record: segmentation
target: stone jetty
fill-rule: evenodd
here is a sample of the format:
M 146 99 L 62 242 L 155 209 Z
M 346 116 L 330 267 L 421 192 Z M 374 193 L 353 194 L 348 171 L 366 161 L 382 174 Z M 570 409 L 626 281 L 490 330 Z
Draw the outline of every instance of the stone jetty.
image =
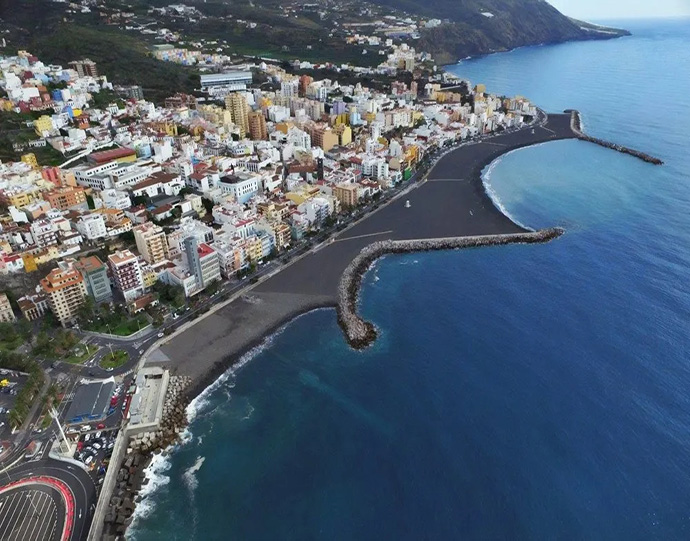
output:
M 358 315 L 359 296 L 363 276 L 375 260 L 385 255 L 437 250 L 447 250 L 524 243 L 544 243 L 561 236 L 565 231 L 560 228 L 550 228 L 537 231 L 511 234 L 457 237 L 398 241 L 390 240 L 372 243 L 361 250 L 345 270 L 339 283 L 337 309 L 338 321 L 350 346 L 356 349 L 364 349 L 376 340 L 377 334 L 375 326 Z
M 576 134 L 578 139 L 599 145 L 600 146 L 635 157 L 653 165 L 663 165 L 664 162 L 660 159 L 637 150 L 587 135 L 582 132 L 580 113 L 574 110 L 567 110 L 571 115 L 571 125 L 572 129 Z
M 186 409 L 187 402 L 185 391 L 191 383 L 190 377 L 171 376 L 168 384 L 160 427 L 154 431 L 140 433 L 130 436 L 124 456 L 121 461 L 115 485 L 104 520 L 105 525 L 102 539 L 109 540 L 124 539 L 125 531 L 131 522 L 136 503 L 140 500 L 138 493 L 147 482 L 144 471 L 151 462 L 152 454 L 167 453 L 170 446 L 176 443 L 187 424 Z

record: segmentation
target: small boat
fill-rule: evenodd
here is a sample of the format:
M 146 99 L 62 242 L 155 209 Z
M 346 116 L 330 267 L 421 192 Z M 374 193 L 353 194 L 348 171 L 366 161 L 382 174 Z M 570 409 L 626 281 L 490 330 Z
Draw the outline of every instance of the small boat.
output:
M 405 204 L 405 208 L 410 208 L 411 206 L 410 201 L 408 200 L 406 200 Z

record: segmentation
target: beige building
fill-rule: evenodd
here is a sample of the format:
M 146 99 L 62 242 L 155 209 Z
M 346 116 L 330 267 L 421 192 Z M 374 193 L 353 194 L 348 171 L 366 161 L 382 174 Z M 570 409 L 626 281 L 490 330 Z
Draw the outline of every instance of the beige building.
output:
M 74 260 L 70 259 L 59 263 L 58 268 L 52 270 L 40 283 L 43 290 L 48 297 L 48 302 L 51 310 L 63 326 L 76 318 L 78 309 L 82 305 L 87 294 L 87 290 L 82 276 L 76 268 Z
M 253 140 L 268 140 L 268 135 L 265 117 L 261 111 L 257 111 L 249 113 L 248 118 L 249 130 L 250 138 Z
M 316 146 L 322 148 L 326 153 L 335 146 L 339 144 L 339 136 L 329 127 L 317 126 L 312 129 L 310 134 L 312 141 L 312 146 Z
M 8 298 L 5 293 L 0 293 L 0 322 L 13 322 L 17 319 L 14 314 Z
M 168 258 L 167 242 L 164 230 L 159 226 L 151 222 L 146 222 L 133 228 L 137 249 L 140 254 L 146 262 L 152 265 L 163 261 Z
M 236 92 L 227 95 L 225 101 L 226 109 L 230 111 L 232 118 L 232 122 L 240 128 L 241 137 L 245 137 L 249 130 L 249 122 L 248 118 L 249 112 L 249 106 L 245 97 L 241 94 Z
M 334 190 L 334 194 L 343 207 L 353 207 L 357 205 L 358 201 L 358 185 L 355 183 L 344 183 L 336 186 Z

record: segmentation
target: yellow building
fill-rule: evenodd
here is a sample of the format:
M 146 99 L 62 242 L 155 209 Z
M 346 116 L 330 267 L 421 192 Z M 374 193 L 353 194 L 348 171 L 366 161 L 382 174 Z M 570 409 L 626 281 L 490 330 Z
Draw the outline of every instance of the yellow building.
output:
M 15 190 L 0 191 L 0 201 L 4 202 L 8 206 L 14 206 L 18 208 L 24 207 L 36 200 L 40 199 L 40 191 L 37 187 L 30 189 L 21 191 Z
M 246 250 L 247 252 L 247 256 L 250 261 L 258 261 L 262 259 L 263 255 L 262 241 L 257 236 L 252 238 L 248 239 Z
M 34 169 L 38 169 L 38 163 L 36 157 L 34 153 L 26 153 L 21 156 L 21 162 L 25 163 Z
M 241 137 L 244 137 L 249 131 L 249 123 L 248 116 L 250 111 L 248 103 L 245 97 L 239 93 L 232 93 L 226 96 L 225 101 L 226 109 L 231 112 L 232 118 L 232 122 L 240 128 Z
M 314 127 L 311 131 L 312 145 L 322 148 L 326 152 L 330 151 L 334 146 L 338 145 L 339 137 L 330 127 Z
M 30 253 L 22 253 L 22 258 L 24 266 L 24 272 L 28 273 L 36 271 L 38 267 L 34 256 Z
M 48 296 L 48 300 L 51 310 L 63 326 L 70 321 L 76 318 L 79 308 L 84 302 L 87 292 L 86 286 L 80 273 L 75 267 L 74 260 L 69 260 L 60 263 L 58 268 L 52 270 L 40 283 L 44 293 Z
M 45 133 L 49 133 L 53 128 L 53 123 L 51 117 L 46 115 L 43 115 L 34 121 L 34 127 L 37 134 L 41 137 L 43 137 Z
M 338 144 L 342 146 L 349 145 L 352 141 L 352 130 L 348 125 L 344 124 L 340 124 L 335 127 L 333 131 L 338 135 Z
M 479 83 L 481 84 L 477 84 L 474 89 L 475 93 L 482 93 L 482 94 L 486 92 L 486 86 L 487 85 Z

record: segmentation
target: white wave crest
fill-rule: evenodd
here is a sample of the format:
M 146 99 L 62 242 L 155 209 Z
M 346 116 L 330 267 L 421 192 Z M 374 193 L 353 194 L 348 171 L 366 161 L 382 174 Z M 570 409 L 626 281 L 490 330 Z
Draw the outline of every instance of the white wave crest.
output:
M 481 172 L 481 177 L 483 186 L 486 194 L 491 200 L 495 207 L 499 209 L 503 214 L 516 224 L 526 229 L 530 230 L 533 229 L 523 224 L 513 216 L 503 204 L 501 200 L 491 184 L 491 177 L 496 167 L 502 162 L 504 157 L 522 149 L 517 149 L 503 155 L 495 160 Z
M 155 508 L 155 504 L 152 497 L 155 494 L 163 487 L 169 484 L 170 478 L 166 473 L 171 468 L 170 455 L 160 453 L 153 456 L 151 462 L 148 467 L 143 470 L 148 483 L 144 484 L 139 492 L 140 501 L 136 504 L 129 529 L 134 530 L 138 521 L 149 516 Z M 134 537 L 130 535 L 128 530 L 128 538 L 133 539 Z
M 191 401 L 186 409 L 186 413 L 189 424 L 210 405 L 210 396 L 230 379 L 235 377 L 236 372 L 243 367 L 253 359 L 272 345 L 277 337 L 281 335 L 287 327 L 298 319 L 310 313 L 321 310 L 330 310 L 330 308 L 318 308 L 297 316 L 277 329 L 274 333 L 264 338 L 262 342 L 245 353 L 229 368 L 216 380 Z M 230 383 L 229 388 L 235 387 L 234 383 Z
M 198 456 L 194 464 L 183 473 L 183 479 L 188 489 L 192 492 L 197 488 L 198 484 L 198 479 L 196 478 L 196 474 L 200 469 L 205 461 L 205 457 Z

